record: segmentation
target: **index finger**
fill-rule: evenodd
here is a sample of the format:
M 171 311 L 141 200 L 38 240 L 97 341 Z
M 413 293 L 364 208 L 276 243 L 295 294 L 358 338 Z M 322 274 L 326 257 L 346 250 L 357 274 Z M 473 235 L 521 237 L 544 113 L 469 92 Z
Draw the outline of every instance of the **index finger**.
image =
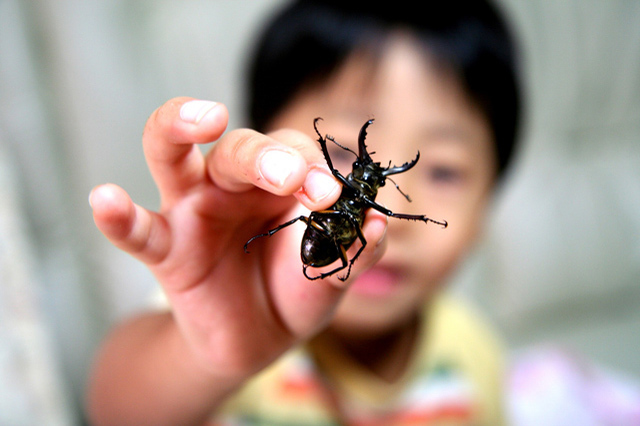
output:
M 213 146 L 207 157 L 207 168 L 213 182 L 218 186 L 228 191 L 239 192 L 256 187 L 280 196 L 293 195 L 309 209 L 326 208 L 338 198 L 341 188 L 340 184 L 333 176 L 327 165 L 322 153 L 315 142 L 304 133 L 289 129 L 272 132 L 267 135 L 248 129 L 239 129 L 227 133 Z
M 217 140 L 225 130 L 228 122 L 228 112 L 224 104 L 213 102 L 184 97 L 172 99 L 154 111 L 147 121 L 143 135 L 143 147 L 148 166 L 161 194 L 163 201 L 183 195 L 186 191 L 202 182 L 206 177 L 205 161 L 199 148 L 194 145 L 207 143 Z

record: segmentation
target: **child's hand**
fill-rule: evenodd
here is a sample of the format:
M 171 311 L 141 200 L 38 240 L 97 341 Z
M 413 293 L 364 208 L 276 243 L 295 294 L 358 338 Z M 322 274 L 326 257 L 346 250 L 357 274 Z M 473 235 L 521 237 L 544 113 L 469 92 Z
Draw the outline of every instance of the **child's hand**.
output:
M 156 213 L 134 204 L 124 190 L 113 185 L 99 186 L 90 194 L 96 225 L 112 243 L 147 264 L 162 285 L 172 307 L 173 317 L 191 355 L 204 372 L 220 378 L 245 378 L 267 365 L 288 348 L 326 325 L 345 287 L 335 275 L 325 280 L 309 281 L 303 276 L 300 255 L 300 237 L 305 225 L 301 223 L 271 237 L 256 240 L 249 246 L 250 254 L 244 254 L 243 247 L 248 239 L 298 215 L 299 202 L 311 210 L 327 208 L 338 198 L 341 188 L 328 169 L 317 142 L 299 131 L 283 130 L 266 135 L 249 130 L 230 131 L 222 137 L 229 115 L 224 105 L 179 98 L 168 102 L 153 113 L 147 123 L 143 137 L 144 150 L 150 170 L 161 194 L 161 209 Z M 368 214 L 364 232 L 368 245 L 354 266 L 352 277 L 381 256 L 382 247 L 376 244 L 384 233 L 387 218 L 372 210 Z M 196 145 L 218 140 L 205 157 Z M 313 130 L 311 116 L 308 129 Z

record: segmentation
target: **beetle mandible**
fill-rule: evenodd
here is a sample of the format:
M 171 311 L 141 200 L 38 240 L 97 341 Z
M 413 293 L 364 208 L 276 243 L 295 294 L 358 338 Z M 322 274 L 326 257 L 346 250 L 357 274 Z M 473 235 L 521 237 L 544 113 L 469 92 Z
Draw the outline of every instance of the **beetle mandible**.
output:
M 308 216 L 301 215 L 266 232 L 255 236 L 248 240 L 244 246 L 244 251 L 248 254 L 248 245 L 257 238 L 269 236 L 298 221 L 304 222 L 307 226 L 301 244 L 301 256 L 303 264 L 303 275 L 310 280 L 325 278 L 347 268 L 346 276 L 338 277 L 343 282 L 349 277 L 352 265 L 362 252 L 367 243 L 362 232 L 362 227 L 366 211 L 370 208 L 377 210 L 390 217 L 407 220 L 431 222 L 446 228 L 448 222 L 435 220 L 422 215 L 395 213 L 374 202 L 379 188 L 385 185 L 388 176 L 405 172 L 415 166 L 419 159 L 419 151 L 415 159 L 400 166 L 381 167 L 379 162 L 373 162 L 365 143 L 368 127 L 373 123 L 373 119 L 368 120 L 361 128 L 358 138 L 358 153 L 340 144 L 331 135 L 321 136 L 317 126 L 319 117 L 314 120 L 314 127 L 322 151 L 329 168 L 334 176 L 343 186 L 339 199 L 328 210 L 314 211 Z M 356 156 L 351 172 L 345 177 L 334 167 L 327 146 L 327 140 Z M 341 265 L 327 272 L 314 276 L 307 275 L 307 267 L 324 267 L 340 259 Z M 361 246 L 349 261 L 347 251 L 357 239 L 361 241 Z M 412 200 L 393 182 L 396 187 L 408 201 Z

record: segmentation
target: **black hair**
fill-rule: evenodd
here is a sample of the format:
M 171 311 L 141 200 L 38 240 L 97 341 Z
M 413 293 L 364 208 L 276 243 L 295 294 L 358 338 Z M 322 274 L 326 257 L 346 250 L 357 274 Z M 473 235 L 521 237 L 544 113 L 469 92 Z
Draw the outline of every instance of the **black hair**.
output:
M 325 76 L 338 67 L 347 56 L 364 43 L 384 36 L 397 29 L 407 29 L 426 45 L 430 53 L 453 70 L 471 98 L 479 105 L 489 121 L 495 139 L 499 173 L 503 174 L 514 150 L 520 116 L 520 103 L 515 46 L 507 27 L 498 10 L 491 4 L 482 0 L 458 0 L 434 1 L 396 0 L 390 3 L 386 2 L 343 0 L 294 0 L 286 5 L 266 26 L 260 38 L 249 70 L 248 103 L 250 126 L 263 131 L 269 122 L 304 84 Z

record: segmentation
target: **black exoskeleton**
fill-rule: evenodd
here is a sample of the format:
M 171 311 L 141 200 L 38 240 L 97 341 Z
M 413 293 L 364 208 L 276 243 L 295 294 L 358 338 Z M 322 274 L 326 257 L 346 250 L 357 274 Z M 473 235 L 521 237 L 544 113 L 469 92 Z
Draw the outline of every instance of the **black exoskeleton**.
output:
M 448 222 L 434 220 L 422 215 L 412 215 L 393 212 L 374 202 L 379 188 L 385 185 L 388 176 L 405 172 L 412 168 L 419 160 L 419 151 L 415 159 L 400 166 L 381 167 L 379 162 L 374 162 L 368 152 L 365 142 L 368 127 L 373 123 L 373 119 L 367 121 L 361 128 L 358 139 L 358 153 L 338 143 L 329 135 L 323 137 L 318 130 L 317 123 L 322 118 L 315 118 L 314 128 L 319 137 L 318 141 L 330 170 L 343 187 L 340 197 L 333 206 L 326 210 L 311 212 L 309 216 L 299 216 L 265 233 L 259 234 L 249 239 L 243 248 L 248 254 L 248 245 L 257 238 L 269 236 L 298 221 L 306 222 L 307 227 L 302 240 L 301 253 L 304 274 L 307 279 L 312 280 L 325 278 L 347 268 L 346 276 L 338 277 L 343 282 L 349 277 L 352 265 L 362 252 L 367 243 L 362 232 L 362 227 L 366 211 L 371 207 L 388 216 L 400 219 L 432 222 L 446 228 Z M 345 177 L 334 167 L 327 146 L 327 139 L 341 148 L 354 154 L 356 158 L 352 166 L 352 171 Z M 334 269 L 316 276 L 308 276 L 307 267 L 323 267 L 331 264 L 339 259 L 342 264 Z M 360 240 L 361 246 L 352 258 L 348 260 L 347 251 L 356 240 Z M 396 184 L 397 189 L 410 201 L 409 197 L 401 191 Z

